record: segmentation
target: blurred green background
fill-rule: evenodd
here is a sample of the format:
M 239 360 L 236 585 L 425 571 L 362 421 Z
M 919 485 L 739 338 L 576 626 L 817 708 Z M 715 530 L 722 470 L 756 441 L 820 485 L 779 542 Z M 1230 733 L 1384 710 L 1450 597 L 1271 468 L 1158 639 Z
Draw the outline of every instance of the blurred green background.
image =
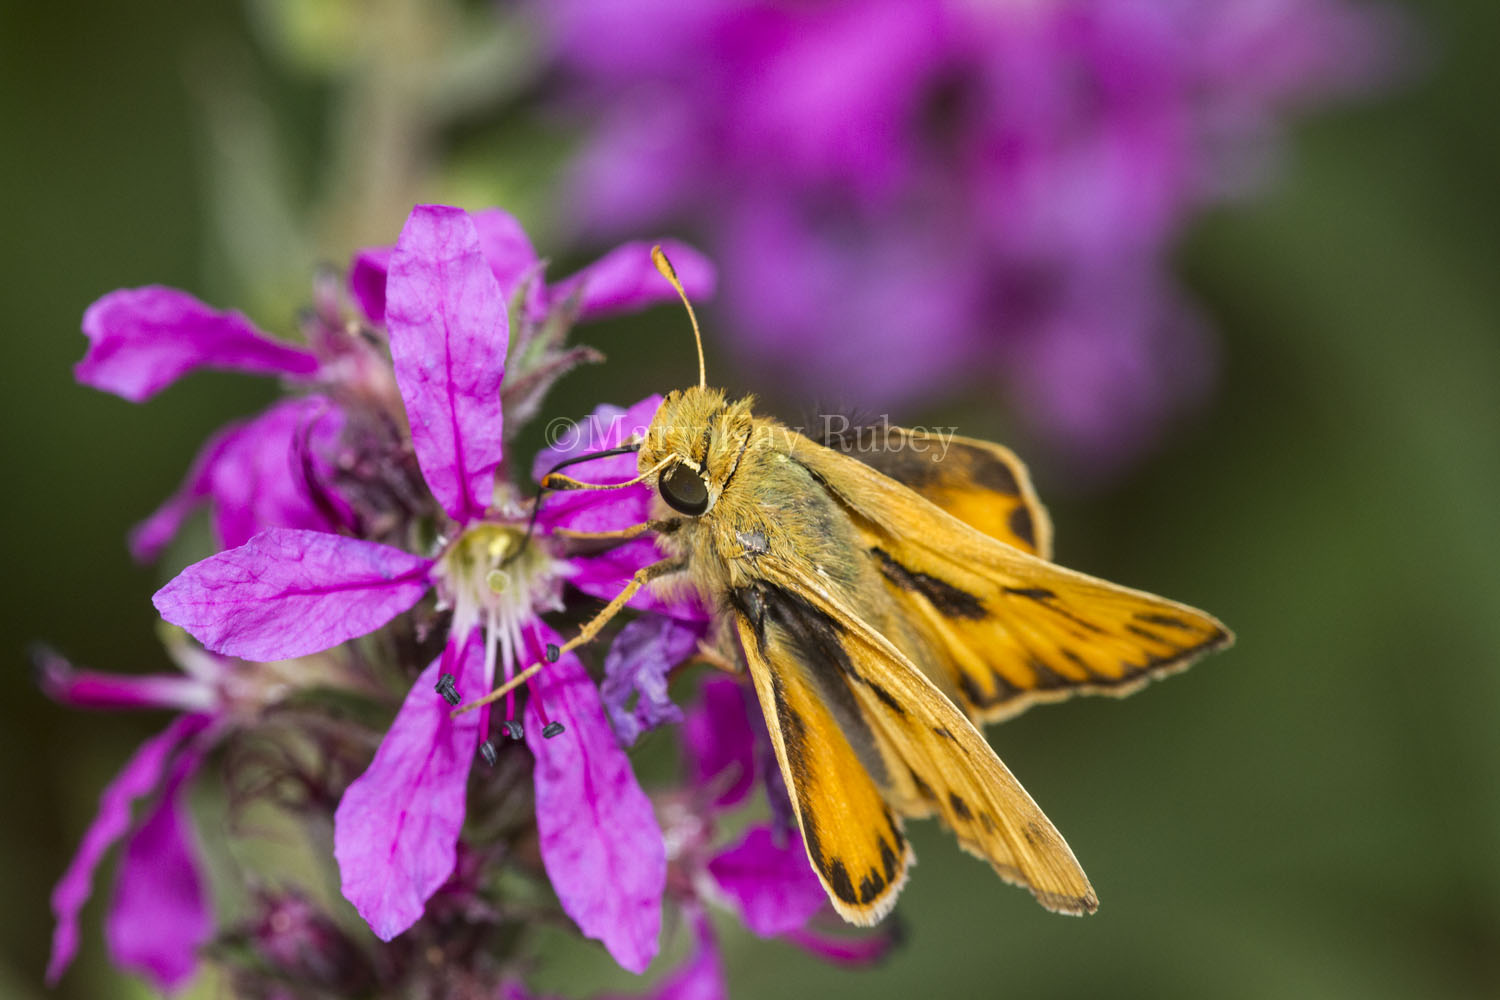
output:
M 1236 649 L 1124 703 L 1092 700 L 1037 710 L 990 733 L 997 748 L 1069 838 L 1103 898 L 1102 911 L 1084 922 L 1048 916 L 925 823 L 913 836 L 921 863 L 899 909 L 909 937 L 877 971 L 832 970 L 786 946 L 731 936 L 727 955 L 736 996 L 1482 997 L 1500 995 L 1500 304 L 1500 90 L 1494 59 L 1500 8 L 1489 0 L 1432 0 L 1409 9 L 1422 31 L 1423 66 L 1395 92 L 1298 125 L 1284 175 L 1264 196 L 1199 220 L 1180 255 L 1181 273 L 1224 335 L 1225 377 L 1210 407 L 1110 491 L 1070 497 L 1040 484 L 1055 513 L 1062 562 L 1211 609 L 1239 632 Z M 1 996 L 38 996 L 51 925 L 46 899 L 93 811 L 99 789 L 158 718 L 71 713 L 47 703 L 31 684 L 26 646 L 44 638 L 86 665 L 130 671 L 163 669 L 149 599 L 162 571 L 132 565 L 123 534 L 173 487 L 209 430 L 269 398 L 274 388 L 252 379 L 198 375 L 141 408 L 72 384 L 84 306 L 112 287 L 158 282 L 181 287 L 287 332 L 308 286 L 284 281 L 330 247 L 277 247 L 274 184 L 345 212 L 319 229 L 339 241 L 392 239 L 402 218 L 362 215 L 360 207 L 402 197 L 402 164 L 393 162 L 379 192 L 330 190 L 341 166 L 326 129 L 335 94 L 325 70 L 287 58 L 267 5 L 144 3 L 0 5 L 0 190 L 3 194 L 5 509 L 4 689 L 0 800 L 16 811 L 0 826 Z M 568 380 L 552 409 L 574 413 L 603 398 L 623 403 L 682 381 L 692 364 L 677 314 L 586 331 L 614 359 Z M 468 199 L 537 183 L 526 163 L 486 187 L 482 144 L 459 106 L 448 187 L 411 194 Z M 132 996 L 104 961 L 97 900 L 89 909 L 81 958 L 55 996 Z M 386 156 L 380 115 L 344 115 L 362 130 L 342 141 Z M 317 21 L 332 5 L 307 4 L 302 27 L 310 36 L 349 28 Z M 259 254 L 281 269 L 255 286 L 241 265 Z M 963 432 L 983 436 L 1004 429 L 967 409 Z M 255 139 L 274 139 L 287 156 L 265 170 Z M 520 206 L 545 252 L 547 219 Z M 749 390 L 722 363 L 719 380 Z

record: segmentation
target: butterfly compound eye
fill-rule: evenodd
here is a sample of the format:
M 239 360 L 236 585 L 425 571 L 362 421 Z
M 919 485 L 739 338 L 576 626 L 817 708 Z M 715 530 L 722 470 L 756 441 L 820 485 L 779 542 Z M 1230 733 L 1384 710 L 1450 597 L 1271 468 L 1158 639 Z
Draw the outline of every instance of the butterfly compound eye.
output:
M 700 475 L 687 466 L 678 464 L 672 467 L 659 481 L 659 490 L 662 497 L 669 506 L 685 515 L 694 516 L 703 514 L 708 509 L 708 493 L 706 485 Z

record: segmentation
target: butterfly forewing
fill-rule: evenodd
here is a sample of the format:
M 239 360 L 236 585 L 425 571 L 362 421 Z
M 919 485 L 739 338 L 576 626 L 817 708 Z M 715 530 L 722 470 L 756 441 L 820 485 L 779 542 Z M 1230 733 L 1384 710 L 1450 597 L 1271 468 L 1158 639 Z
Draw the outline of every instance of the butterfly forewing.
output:
M 810 860 L 838 912 L 848 921 L 868 926 L 888 913 L 905 881 L 912 856 L 901 826 L 875 777 L 886 775 L 887 765 L 863 719 L 837 718 L 835 706 L 854 700 L 848 690 L 832 690 L 815 673 L 825 666 L 818 651 L 807 649 L 807 633 L 824 625 L 799 614 L 791 602 L 771 588 L 749 587 L 734 595 L 737 629 Z
M 879 567 L 889 593 L 918 625 L 948 674 L 942 686 L 955 691 L 973 717 L 989 721 L 1009 717 L 1036 703 L 1059 700 L 1079 693 L 1129 694 L 1153 678 L 1184 668 L 1200 656 L 1233 640 L 1219 621 L 1190 607 L 1064 569 L 988 537 L 862 463 L 808 442 L 795 451 L 796 458 L 845 504 L 870 559 Z

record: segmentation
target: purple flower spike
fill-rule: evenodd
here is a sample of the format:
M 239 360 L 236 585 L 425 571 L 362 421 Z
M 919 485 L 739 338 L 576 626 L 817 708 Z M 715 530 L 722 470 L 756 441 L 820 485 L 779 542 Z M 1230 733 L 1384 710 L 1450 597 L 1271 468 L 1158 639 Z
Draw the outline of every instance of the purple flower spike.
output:
M 799 834 L 791 833 L 779 847 L 772 830 L 765 826 L 756 826 L 747 831 L 740 843 L 724 851 L 709 862 L 708 871 L 720 888 L 734 903 L 747 927 L 761 937 L 779 936 L 799 929 L 826 904 L 826 894 L 811 866 Z
M 427 204 L 412 210 L 392 256 L 386 288 L 386 314 L 397 381 L 406 408 L 418 462 L 434 496 L 454 519 L 464 522 L 482 514 L 491 503 L 495 471 L 503 456 L 502 411 L 499 393 L 508 341 L 507 302 L 485 259 L 474 224 L 464 210 Z
M 368 769 L 347 789 L 335 813 L 335 856 L 341 872 L 343 893 L 382 941 L 393 939 L 422 917 L 427 900 L 448 880 L 456 865 L 458 839 L 465 813 L 467 779 L 481 736 L 488 724 L 488 708 L 453 717 L 449 704 L 434 692 L 434 683 L 451 657 L 446 651 L 418 677 Z M 491 680 L 484 675 L 483 645 L 476 631 L 467 644 L 457 682 L 461 691 L 478 693 L 488 689 Z
M 383 545 L 315 531 L 268 529 L 238 548 L 217 554 L 190 566 L 154 595 L 153 602 L 165 620 L 180 626 L 213 651 L 259 661 L 282 660 L 317 652 L 372 631 L 415 604 L 428 589 L 429 560 Z
M 203 367 L 269 375 L 312 376 L 320 366 L 315 356 L 306 350 L 265 337 L 242 313 L 217 311 L 184 292 L 161 286 L 117 290 L 96 301 L 84 314 L 83 329 L 91 344 L 83 360 L 74 368 L 77 381 L 139 403 L 188 373 Z
M 568 654 L 542 671 L 526 710 L 526 742 L 537 758 L 535 776 L 537 824 L 543 862 L 563 908 L 586 936 L 600 940 L 622 968 L 642 973 L 657 953 L 666 870 L 665 843 L 651 805 L 605 719 L 598 692 L 578 658 Z M 547 718 L 563 723 L 565 731 L 551 740 L 541 736 Z M 536 644 L 561 641 L 543 626 Z
M 554 285 L 548 294 L 552 304 L 561 303 L 575 293 L 579 295 L 579 318 L 588 319 L 643 308 L 657 303 L 677 300 L 676 290 L 656 271 L 650 252 L 652 243 L 632 242 L 619 246 L 591 265 Z M 702 253 L 680 241 L 662 240 L 660 244 L 670 260 L 689 297 L 701 301 L 712 297 L 716 287 L 716 273 L 714 267 Z
M 604 661 L 605 676 L 600 692 L 621 743 L 626 746 L 632 745 L 643 733 L 664 724 L 682 722 L 683 712 L 668 696 L 667 675 L 672 668 L 692 656 L 705 629 L 699 626 L 683 624 L 659 615 L 646 615 L 626 625 L 611 644 Z M 637 696 L 633 708 L 627 705 L 633 695 Z
M 105 925 L 106 940 L 113 959 L 121 967 L 137 971 L 165 991 L 175 991 L 191 981 L 198 967 L 198 950 L 214 935 L 213 917 L 182 797 L 188 780 L 196 771 L 204 755 L 190 748 L 179 756 L 160 799 L 127 843 L 120 864 L 114 897 Z
M 78 916 L 90 895 L 93 873 L 107 851 L 129 828 L 133 801 L 153 793 L 161 782 L 169 760 L 175 751 L 209 724 L 210 716 L 195 714 L 178 717 L 160 734 L 144 742 L 101 795 L 99 812 L 85 834 L 78 851 L 52 893 L 51 906 L 57 921 L 46 976 L 49 985 L 55 985 L 76 954 L 79 942 Z

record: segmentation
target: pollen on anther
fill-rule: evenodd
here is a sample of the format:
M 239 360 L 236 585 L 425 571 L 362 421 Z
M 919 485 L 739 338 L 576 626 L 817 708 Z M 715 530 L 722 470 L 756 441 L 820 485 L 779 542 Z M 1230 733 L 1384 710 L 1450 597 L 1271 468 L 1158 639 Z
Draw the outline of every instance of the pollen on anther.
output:
M 557 721 L 551 721 L 544 727 L 542 735 L 547 739 L 552 739 L 566 731 L 564 725 Z
M 457 706 L 462 701 L 455 687 L 455 680 L 452 674 L 442 673 L 439 677 L 434 689 L 452 706 Z
M 494 766 L 497 759 L 497 753 L 494 745 L 490 739 L 486 739 L 479 745 L 479 754 L 487 765 Z
M 503 724 L 505 730 L 510 739 L 517 741 L 522 740 L 524 735 L 523 727 L 520 721 L 512 719 L 506 720 Z

